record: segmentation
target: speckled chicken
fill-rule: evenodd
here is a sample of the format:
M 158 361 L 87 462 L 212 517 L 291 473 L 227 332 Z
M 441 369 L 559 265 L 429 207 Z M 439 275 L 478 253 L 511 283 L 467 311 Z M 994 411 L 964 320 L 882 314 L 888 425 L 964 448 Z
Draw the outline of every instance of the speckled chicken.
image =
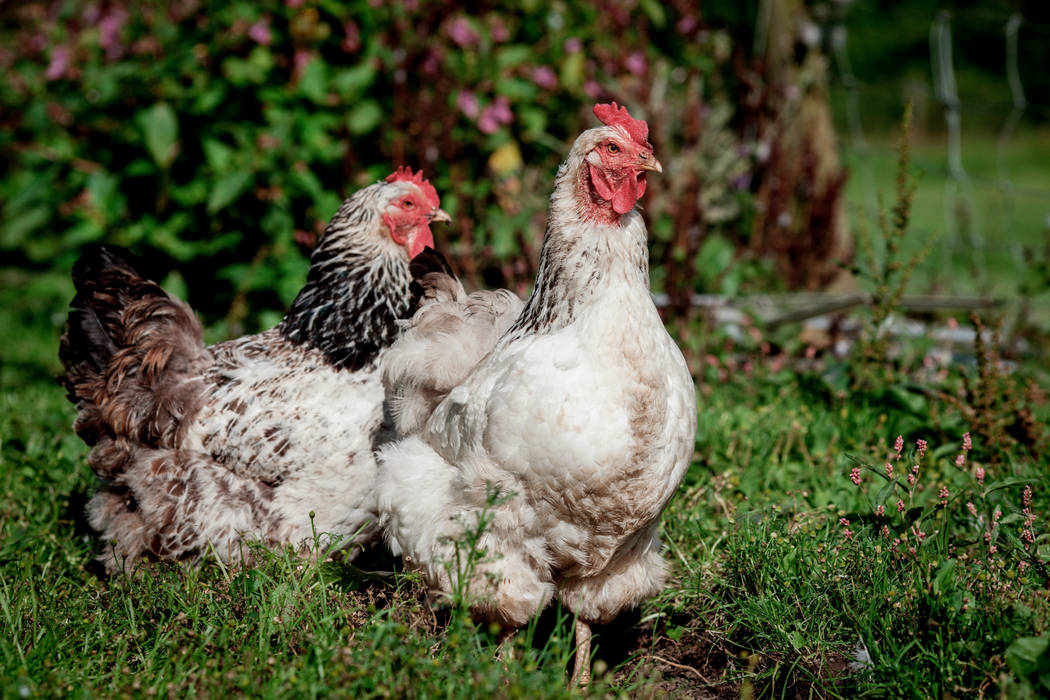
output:
M 646 228 L 634 205 L 646 190 L 645 173 L 662 170 L 647 139 L 648 126 L 614 104 L 594 107 L 602 126 L 581 133 L 557 174 L 534 292 L 521 309 L 508 294 L 468 297 L 438 270 L 420 278 L 429 293 L 404 336 L 390 349 L 384 379 L 399 429 L 411 434 L 380 449 L 379 505 L 388 542 L 412 565 L 420 567 L 433 590 L 446 592 L 465 582 L 473 598 L 472 615 L 512 630 L 524 624 L 556 595 L 577 617 L 576 681 L 589 680 L 590 623 L 604 623 L 660 590 L 667 576 L 658 535 L 658 518 L 684 476 L 693 451 L 696 425 L 695 389 L 682 354 L 666 331 L 650 297 Z M 484 512 L 490 520 L 480 543 L 487 553 L 468 581 L 457 581 L 455 542 Z
M 205 347 L 200 324 L 188 306 L 139 274 L 125 253 L 113 247 L 94 247 L 77 262 L 72 275 L 77 289 L 59 351 L 66 370 L 63 382 L 78 411 L 74 429 L 92 448 L 88 461 L 102 483 L 86 509 L 91 525 L 100 532 L 106 548 L 100 557 L 111 572 L 146 556 L 195 562 L 210 552 L 225 560 L 240 561 L 246 555 L 245 536 L 270 544 L 312 547 L 314 534 L 341 536 L 341 547 L 368 542 L 376 533 L 374 448 L 391 433 L 384 417 L 380 371 L 384 354 L 400 332 L 397 323 L 415 310 L 410 259 L 432 244 L 431 221 L 448 221 L 432 185 L 403 167 L 381 182 L 365 187 L 346 200 L 331 220 L 312 256 L 307 282 L 280 323 L 269 331 Z

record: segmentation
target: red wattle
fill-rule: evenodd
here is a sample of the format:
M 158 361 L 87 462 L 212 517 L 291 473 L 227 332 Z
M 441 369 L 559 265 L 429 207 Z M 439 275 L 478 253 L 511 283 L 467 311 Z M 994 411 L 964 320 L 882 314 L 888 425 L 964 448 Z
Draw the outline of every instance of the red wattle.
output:
M 623 179 L 619 188 L 612 199 L 612 205 L 615 212 L 621 215 L 625 214 L 632 209 L 639 196 L 637 183 L 633 177 L 629 176 Z
M 631 173 L 624 177 L 618 186 L 614 182 L 609 176 L 607 172 L 588 163 L 589 172 L 595 192 L 603 199 L 611 202 L 613 210 L 620 215 L 628 213 L 644 193 L 646 188 L 646 182 L 644 173 Z
M 419 254 L 427 247 L 435 248 L 433 235 L 428 225 L 424 224 L 415 230 L 410 239 L 408 250 L 411 259 Z
M 608 201 L 613 198 L 615 191 L 614 185 L 609 179 L 604 170 L 599 169 L 589 163 L 588 165 L 591 181 L 598 195 L 603 199 Z

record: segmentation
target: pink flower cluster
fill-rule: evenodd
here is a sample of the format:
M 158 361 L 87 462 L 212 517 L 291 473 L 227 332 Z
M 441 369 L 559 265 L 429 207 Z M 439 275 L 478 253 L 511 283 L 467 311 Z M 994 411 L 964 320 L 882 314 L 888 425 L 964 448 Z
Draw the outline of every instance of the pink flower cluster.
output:
M 858 486 L 861 484 L 861 471 L 859 467 L 854 467 L 850 473 L 850 478 L 853 483 Z
M 468 47 L 477 45 L 480 40 L 480 36 L 471 26 L 467 19 L 463 17 L 457 17 L 448 26 L 446 30 L 448 37 L 456 44 L 461 47 Z
M 476 94 L 467 90 L 462 90 L 457 96 L 456 105 L 464 115 L 471 119 L 477 120 L 479 130 L 486 134 L 494 133 L 501 125 L 510 124 L 513 120 L 513 114 L 511 110 L 509 100 L 503 96 L 499 96 L 483 109 L 481 108 Z
M 849 529 L 850 522 L 845 518 L 840 518 L 839 522 L 843 529 L 843 535 L 845 540 L 851 540 L 855 532 Z
M 1034 543 L 1034 533 L 1032 529 L 1036 517 L 1031 507 L 1033 502 L 1033 493 L 1030 485 L 1026 485 L 1023 494 L 1023 508 L 1024 520 L 1022 533 L 1022 537 L 1028 545 Z

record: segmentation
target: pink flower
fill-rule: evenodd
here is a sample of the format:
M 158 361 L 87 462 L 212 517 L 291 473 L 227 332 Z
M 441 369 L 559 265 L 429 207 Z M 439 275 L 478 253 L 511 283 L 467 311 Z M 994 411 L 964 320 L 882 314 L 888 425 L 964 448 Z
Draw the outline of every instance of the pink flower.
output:
M 586 94 L 593 99 L 599 99 L 603 92 L 601 87 L 595 80 L 587 80 L 584 84 L 583 88 L 585 93 Z
M 849 520 L 843 517 L 842 519 L 841 517 L 839 522 L 840 524 L 841 525 L 845 527 L 848 527 L 850 523 Z
M 975 505 L 971 502 L 967 502 L 966 506 L 968 510 L 973 517 L 977 517 L 978 515 L 977 509 Z
M 885 465 L 885 471 L 888 478 L 893 478 L 894 470 L 892 463 L 887 462 Z
M 965 453 L 960 453 L 955 460 L 955 466 L 959 468 L 963 467 L 965 463 Z
M 1033 498 L 1033 493 L 1030 485 L 1026 485 L 1023 492 L 1023 505 L 1025 509 L 1029 509 L 1032 504 Z
M 913 474 L 917 475 L 919 471 L 920 468 L 918 464 L 914 464 L 911 470 Z
M 918 456 L 920 460 L 925 454 L 927 450 L 927 441 L 921 439 L 916 440 L 916 444 L 918 451 Z
M 113 59 L 118 58 L 123 51 L 123 46 L 120 40 L 120 33 L 128 18 L 128 12 L 122 7 L 118 5 L 108 10 L 99 22 L 100 45 L 106 52 L 108 58 Z
M 500 17 L 496 17 L 492 25 L 491 32 L 491 37 L 494 42 L 499 43 L 507 41 L 511 35 Z
M 58 45 L 52 50 L 50 62 L 45 72 L 45 77 L 49 82 L 63 77 L 71 66 L 71 53 L 68 47 L 63 45 Z
M 580 51 L 582 47 L 582 43 L 580 39 L 575 37 L 567 38 L 563 45 L 563 49 L 568 55 Z
M 972 449 L 972 442 L 971 437 L 969 432 L 965 432 L 963 436 L 962 441 L 962 448 L 964 451 L 968 451 Z
M 991 545 L 989 548 L 989 555 L 993 555 L 997 553 L 998 549 L 996 545 Z
M 917 524 L 912 524 L 911 529 L 912 533 L 920 544 L 924 541 L 926 535 L 923 531 L 919 530 Z
M 853 483 L 858 486 L 861 484 L 861 472 L 858 467 L 854 467 L 850 473 L 850 478 Z
M 1002 516 L 1002 512 L 1000 508 L 996 507 L 995 511 L 993 513 L 993 522 L 998 522 L 999 520 Z
M 304 0 L 285 0 L 286 6 L 292 8 L 297 8 L 303 5 Z
M 876 509 L 876 515 L 881 517 L 885 515 L 885 510 L 884 505 L 880 504 Z
M 295 80 L 299 80 L 302 76 L 307 66 L 313 58 L 313 54 L 309 51 L 305 49 L 296 49 L 293 54 L 293 76 Z
M 457 106 L 464 115 L 471 119 L 476 119 L 480 111 L 476 95 L 472 92 L 465 90 L 461 90 L 457 97 Z
M 979 485 L 983 485 L 985 477 L 985 471 L 983 467 L 978 466 L 975 471 L 976 479 Z
M 510 124 L 513 120 L 513 114 L 510 108 L 509 99 L 503 96 L 498 96 L 490 106 L 493 111 L 496 118 L 501 124 Z
M 635 75 L 643 75 L 647 72 L 648 66 L 645 56 L 641 51 L 636 51 L 629 54 L 625 62 L 625 66 L 629 72 Z
M 676 25 L 676 30 L 681 34 L 686 35 L 692 32 L 699 24 L 698 19 L 692 15 L 686 15 L 681 18 Z
M 481 114 L 478 120 L 478 127 L 484 134 L 491 134 L 498 130 L 499 124 L 495 117 L 487 107 Z
M 1026 542 L 1031 543 L 1034 541 L 1034 534 L 1032 530 L 1027 528 L 1023 530 L 1022 535 Z
M 501 125 L 510 124 L 513 120 L 513 114 L 510 108 L 509 100 L 503 96 L 499 96 L 491 103 L 483 109 L 478 120 L 479 129 L 484 133 L 489 134 L 495 132 Z
M 268 45 L 272 42 L 272 37 L 269 25 L 269 20 L 264 18 L 259 20 L 250 27 L 248 31 L 248 36 L 257 43 L 263 45 Z
M 429 49 L 420 62 L 420 70 L 422 74 L 429 76 L 435 76 L 439 74 L 441 67 L 441 62 L 442 56 L 437 49 Z
M 356 53 L 361 47 L 360 31 L 358 25 L 352 21 L 344 24 L 344 30 L 345 36 L 341 44 L 342 49 L 347 53 Z
M 557 78 L 553 69 L 548 66 L 541 66 L 534 69 L 531 74 L 531 78 L 536 85 L 544 89 L 553 90 L 557 85 Z
M 846 527 L 843 531 L 843 533 L 844 539 L 848 540 L 852 539 L 854 532 L 847 528 Z
M 946 486 L 942 486 L 939 491 L 939 496 L 942 505 L 946 505 L 949 497 L 949 491 Z
M 899 499 L 897 503 L 897 509 L 899 513 L 903 513 L 905 509 L 905 505 L 903 501 Z
M 462 47 L 475 46 L 481 38 L 464 17 L 458 17 L 449 24 L 447 31 L 448 35 L 458 46 Z
M 1019 572 L 1023 574 L 1026 569 L 1027 569 L 1029 565 L 1026 561 L 1023 561 L 1019 562 L 1018 567 Z
M 894 446 L 896 452 L 898 457 L 902 456 L 901 455 L 904 443 L 902 435 L 898 435 L 895 441 Z
M 913 474 L 908 474 L 907 479 L 908 485 L 913 487 L 916 481 L 916 476 Z
M 882 528 L 882 533 L 883 537 L 888 539 L 890 536 L 890 531 L 888 527 L 889 526 L 884 525 Z

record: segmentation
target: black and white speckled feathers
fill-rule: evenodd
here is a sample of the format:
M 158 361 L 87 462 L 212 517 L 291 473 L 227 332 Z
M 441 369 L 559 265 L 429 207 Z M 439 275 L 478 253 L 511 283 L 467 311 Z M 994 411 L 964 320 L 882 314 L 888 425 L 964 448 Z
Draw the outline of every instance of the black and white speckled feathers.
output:
M 361 190 L 345 202 L 330 222 L 312 256 L 307 282 L 278 326 L 281 335 L 294 343 L 317 349 L 337 368 L 354 371 L 374 362 L 380 351 L 390 345 L 398 335 L 396 321 L 410 315 L 412 305 L 409 291 L 411 280 L 404 250 L 392 243 L 388 234 L 380 231 L 383 201 L 391 197 L 391 190 L 404 187 L 404 183 L 378 183 Z

